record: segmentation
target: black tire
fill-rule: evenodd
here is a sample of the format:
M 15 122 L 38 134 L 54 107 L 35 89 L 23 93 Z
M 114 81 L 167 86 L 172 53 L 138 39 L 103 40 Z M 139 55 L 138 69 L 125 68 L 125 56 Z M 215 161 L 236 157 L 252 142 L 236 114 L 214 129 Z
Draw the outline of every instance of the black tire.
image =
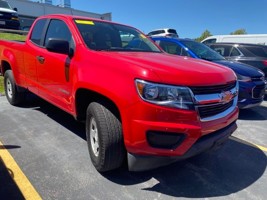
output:
M 4 80 L 5 94 L 7 99 L 10 104 L 16 106 L 22 103 L 24 99 L 25 93 L 26 92 L 19 91 L 19 87 L 16 85 L 13 74 L 12 70 L 7 70 L 4 75 Z
M 86 129 L 87 141 L 90 157 L 92 162 L 96 169 L 100 172 L 104 172 L 112 170 L 120 167 L 123 163 L 126 153 L 123 140 L 121 124 L 119 120 L 111 111 L 101 104 L 96 102 L 91 102 L 87 109 L 86 124 Z

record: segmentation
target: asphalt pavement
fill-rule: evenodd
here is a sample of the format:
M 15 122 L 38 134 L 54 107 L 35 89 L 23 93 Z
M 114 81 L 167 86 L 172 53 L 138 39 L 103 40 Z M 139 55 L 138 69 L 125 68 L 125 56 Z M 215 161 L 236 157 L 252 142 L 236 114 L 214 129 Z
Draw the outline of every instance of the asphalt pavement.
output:
M 62 199 L 79 200 L 92 199 L 107 200 L 112 199 L 121 200 L 142 199 L 155 200 L 184 199 L 192 198 L 197 199 L 254 199 L 265 200 L 267 188 L 267 174 L 266 170 L 267 160 L 267 101 L 258 107 L 240 111 L 237 130 L 225 145 L 218 150 L 201 154 L 193 158 L 154 170 L 143 172 L 129 172 L 126 167 L 112 172 L 101 174 L 96 171 L 90 160 L 86 142 L 84 124 L 76 121 L 73 117 L 44 101 L 37 98 L 30 98 L 27 104 L 22 107 L 14 107 L 7 102 L 5 97 L 0 97 L 0 199 L 25 199 L 25 191 L 19 186 L 24 184 L 21 178 L 15 181 L 17 171 L 7 165 L 1 153 L 4 149 L 10 154 L 30 183 L 42 199 L 49 200 Z

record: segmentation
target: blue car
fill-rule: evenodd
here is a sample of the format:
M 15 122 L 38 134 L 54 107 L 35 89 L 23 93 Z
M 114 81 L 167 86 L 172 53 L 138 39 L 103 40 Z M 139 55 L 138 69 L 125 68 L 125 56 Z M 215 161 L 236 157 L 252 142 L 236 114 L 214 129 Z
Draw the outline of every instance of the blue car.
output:
M 218 53 L 207 46 L 203 44 L 190 39 L 186 39 L 166 37 L 151 37 L 165 52 L 176 55 L 192 57 L 193 58 L 202 59 L 226 66 L 232 69 L 236 73 L 239 84 L 239 89 L 238 108 L 248 108 L 253 107 L 259 105 L 263 101 L 265 93 L 266 82 L 265 81 L 264 73 L 260 70 L 249 65 L 237 62 L 229 61 L 227 60 Z

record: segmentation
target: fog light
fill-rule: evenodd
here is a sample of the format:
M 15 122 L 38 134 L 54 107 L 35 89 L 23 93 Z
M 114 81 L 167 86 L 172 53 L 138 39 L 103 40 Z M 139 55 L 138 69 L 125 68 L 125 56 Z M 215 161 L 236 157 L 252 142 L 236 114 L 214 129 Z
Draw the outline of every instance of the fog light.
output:
M 178 147 L 183 141 L 185 139 L 185 135 L 181 133 L 175 133 L 156 131 L 148 131 L 146 135 L 147 136 L 147 140 L 150 146 L 156 148 L 170 149 L 174 149 Z

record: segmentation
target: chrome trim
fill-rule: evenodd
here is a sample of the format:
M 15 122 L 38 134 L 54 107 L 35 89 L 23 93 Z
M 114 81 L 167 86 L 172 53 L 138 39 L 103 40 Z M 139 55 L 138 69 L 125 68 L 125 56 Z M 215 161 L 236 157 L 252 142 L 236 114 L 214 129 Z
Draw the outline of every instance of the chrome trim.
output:
M 228 92 L 229 91 L 233 96 L 233 98 L 229 100 L 235 99 L 234 100 L 232 106 L 226 110 L 216 115 L 210 117 L 202 118 L 200 116 L 200 121 L 203 122 L 211 121 L 219 119 L 225 117 L 235 110 L 238 100 L 238 91 L 239 85 L 237 80 L 236 85 L 236 86 L 230 90 L 224 91 L 223 91 L 220 93 L 211 94 L 201 95 L 195 95 L 194 98 L 196 104 L 195 105 L 196 110 L 199 114 L 198 108 L 208 106 L 213 104 L 214 105 L 219 105 L 227 103 L 228 102 L 224 102 L 222 95 L 224 92 Z
M 237 106 L 238 96 L 236 96 L 235 98 L 234 96 L 234 101 L 231 107 L 226 110 L 225 111 L 213 116 L 205 118 L 200 118 L 200 121 L 203 122 L 211 121 L 219 119 L 225 117 L 235 110 L 236 106 Z
M 196 95 L 194 96 L 195 104 L 202 105 L 206 105 L 208 103 L 223 103 L 222 100 L 222 96 L 223 92 L 221 93 L 210 94 L 200 95 Z M 238 89 L 237 84 L 235 87 L 230 90 L 228 90 L 234 97 L 238 95 Z

